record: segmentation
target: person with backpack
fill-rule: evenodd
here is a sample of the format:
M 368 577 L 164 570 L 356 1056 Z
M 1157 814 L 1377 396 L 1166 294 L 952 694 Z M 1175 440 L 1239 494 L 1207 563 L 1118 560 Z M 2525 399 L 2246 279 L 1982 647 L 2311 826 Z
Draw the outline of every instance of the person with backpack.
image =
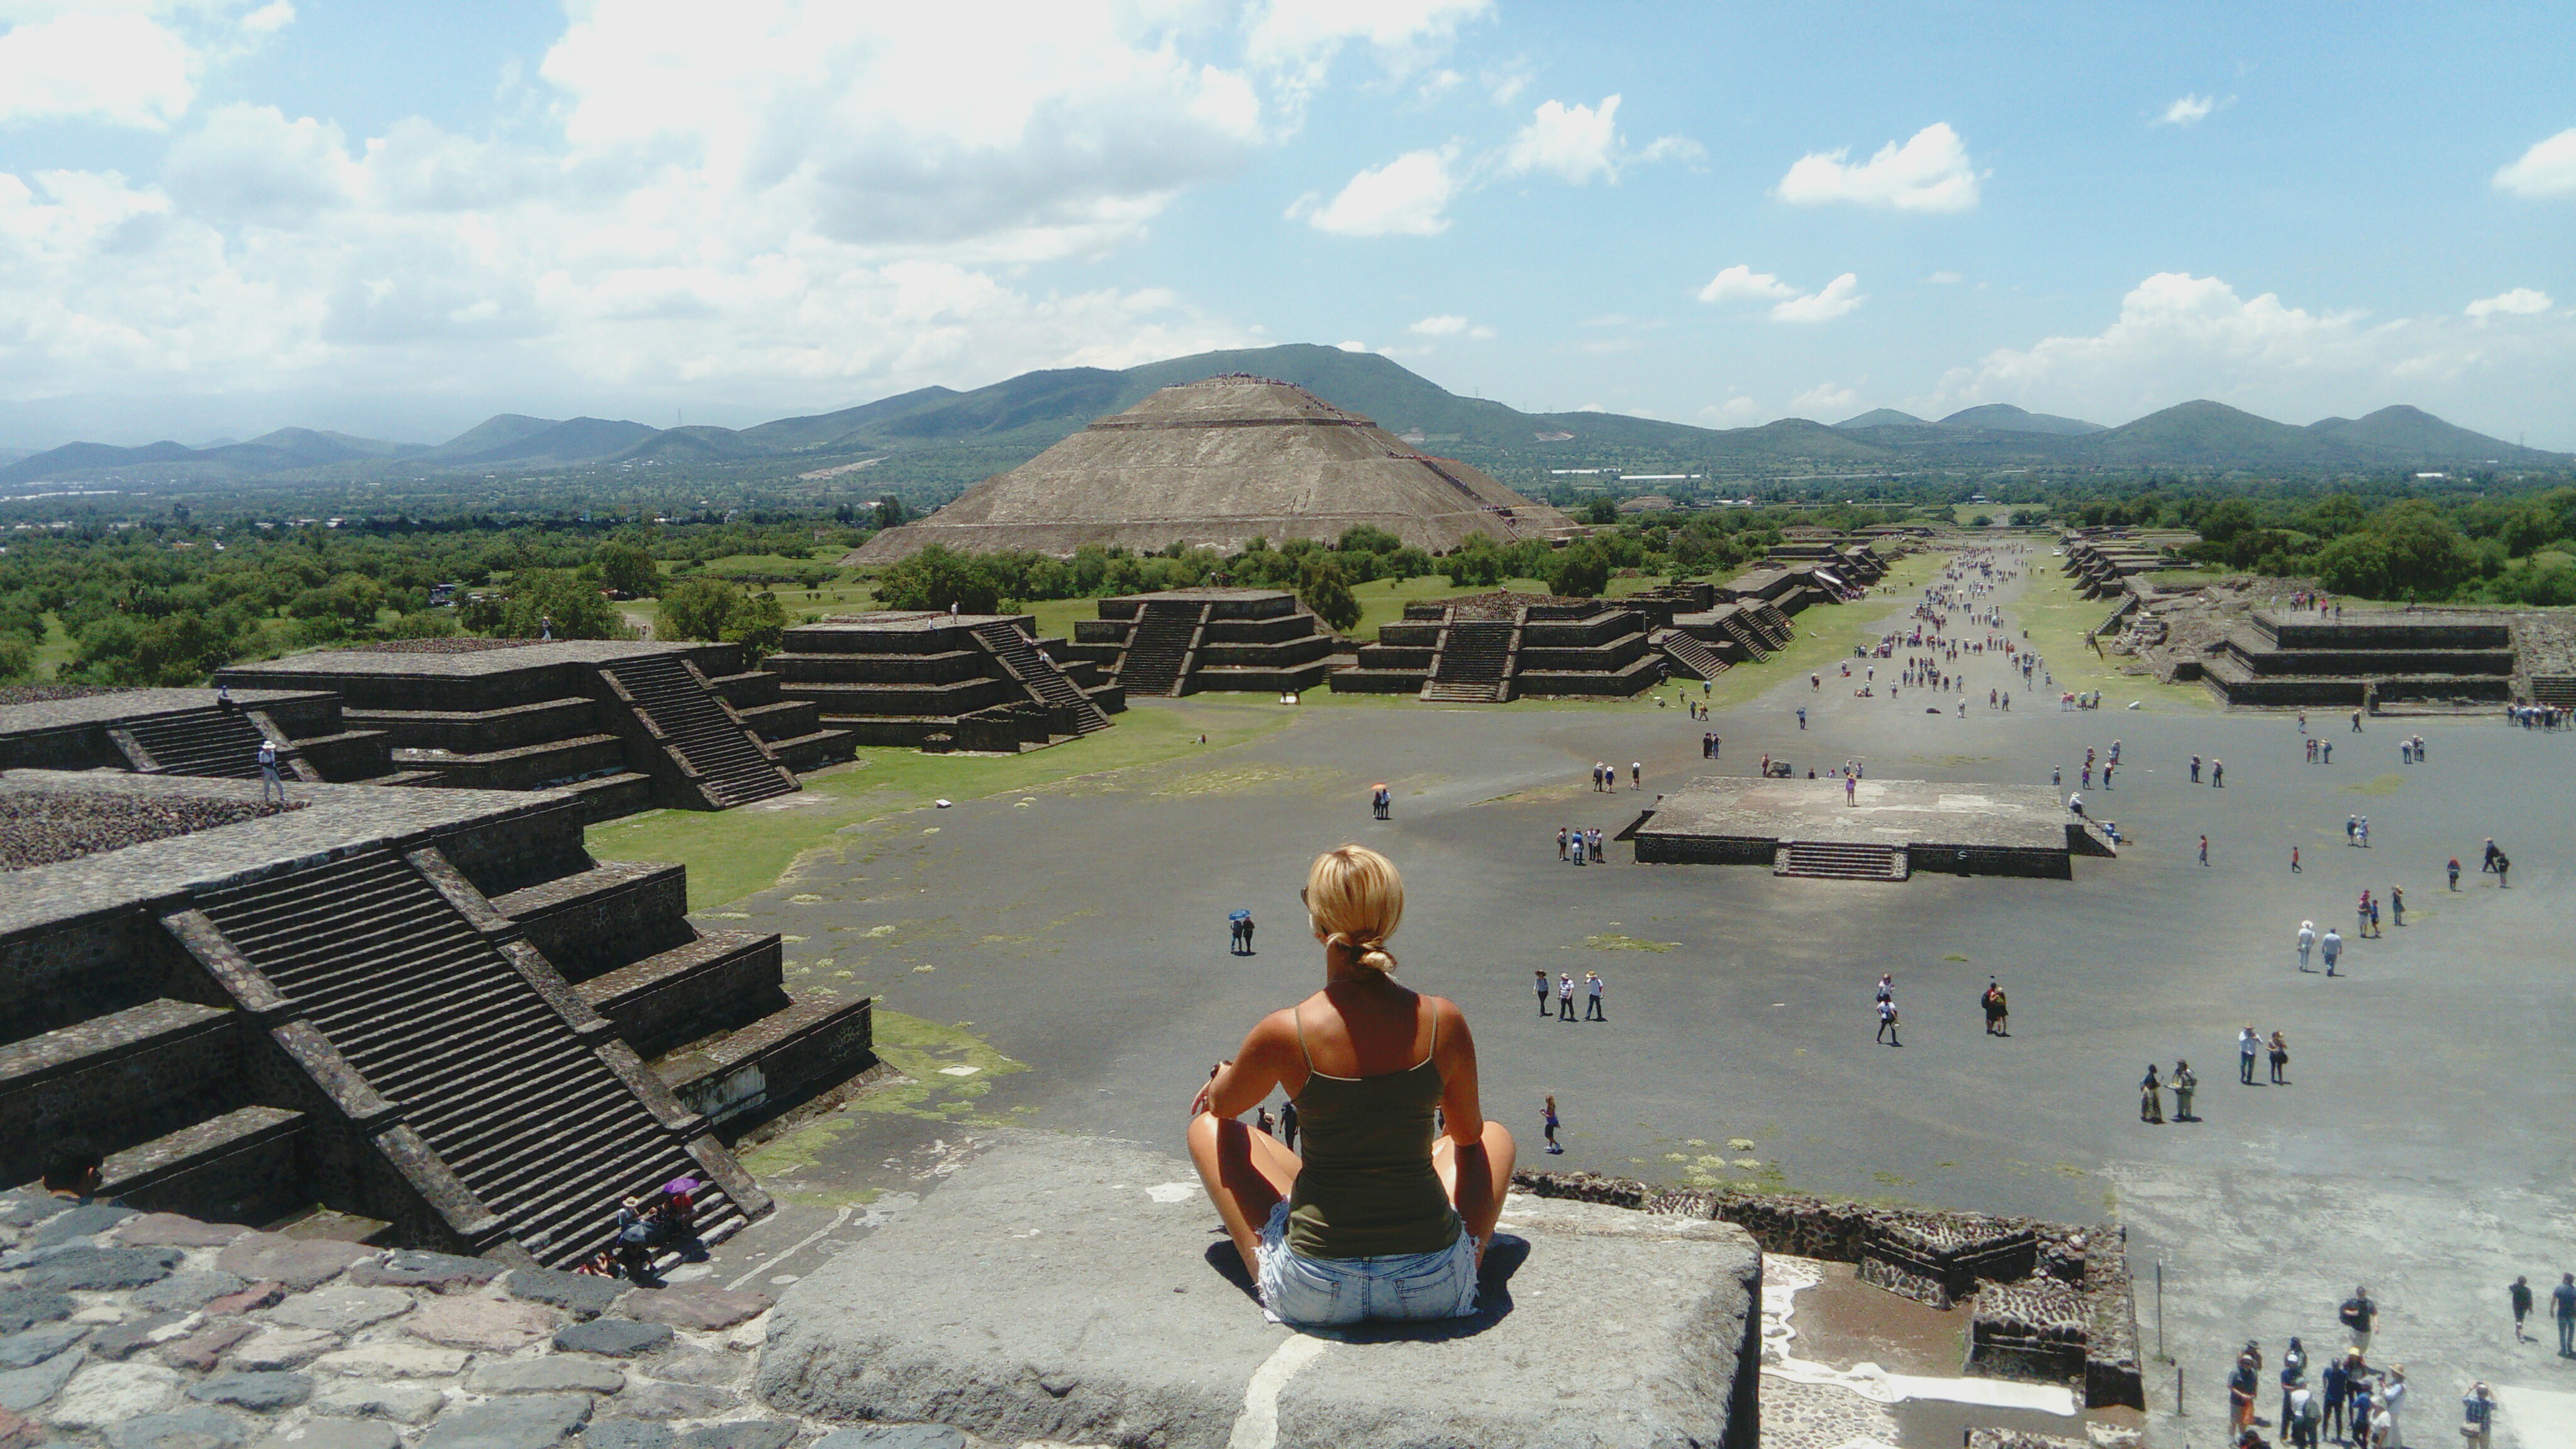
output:
M 2338 1313 L 2339 1320 L 2353 1335 L 2356 1352 L 2367 1348 L 2379 1306 L 2369 1296 L 2365 1286 L 2357 1286 L 2353 1295 L 2340 1306 Z

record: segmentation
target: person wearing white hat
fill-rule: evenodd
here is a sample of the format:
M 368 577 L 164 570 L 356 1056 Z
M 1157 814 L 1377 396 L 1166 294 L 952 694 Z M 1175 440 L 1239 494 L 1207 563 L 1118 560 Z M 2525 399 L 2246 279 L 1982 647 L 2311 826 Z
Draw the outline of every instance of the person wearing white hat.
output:
M 2297 935 L 2298 969 L 2304 973 L 2310 971 L 2310 961 L 2311 951 L 2317 939 L 2316 929 L 2312 921 L 2303 920 Z

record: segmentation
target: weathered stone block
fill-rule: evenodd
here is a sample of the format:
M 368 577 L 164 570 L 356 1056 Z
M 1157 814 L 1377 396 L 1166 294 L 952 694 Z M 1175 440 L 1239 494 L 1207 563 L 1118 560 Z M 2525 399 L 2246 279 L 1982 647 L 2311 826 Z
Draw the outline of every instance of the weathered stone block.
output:
M 19 1287 L 0 1288 L 0 1332 L 15 1333 L 38 1323 L 68 1318 L 78 1307 L 77 1301 L 62 1293 Z
M 0 1370 L 13 1370 L 31 1367 L 53 1358 L 75 1345 L 90 1332 L 88 1326 L 76 1324 L 56 1324 L 33 1328 L 0 1339 Z
M 610 1357 L 625 1358 L 660 1347 L 671 1342 L 675 1335 L 673 1329 L 663 1324 L 649 1324 L 621 1318 L 603 1318 L 565 1326 L 554 1335 L 555 1346 L 560 1350 L 598 1354 Z
M 219 1270 L 190 1270 L 178 1272 L 137 1292 L 132 1300 L 133 1306 L 149 1311 L 194 1312 L 216 1299 L 241 1291 L 246 1285 L 238 1276 Z
M 309 1376 L 292 1372 L 236 1372 L 219 1375 L 196 1384 L 188 1390 L 188 1397 L 204 1402 L 230 1405 L 256 1412 L 267 1412 L 301 1405 L 311 1396 L 313 1384 Z
M 109 1427 L 105 1437 L 111 1449 L 231 1449 L 248 1441 L 249 1429 L 235 1417 L 209 1406 L 193 1406 L 170 1413 L 144 1415 L 127 1423 Z
M 361 1287 L 424 1288 L 443 1293 L 461 1292 L 496 1279 L 504 1270 L 504 1265 L 485 1259 L 419 1250 L 394 1251 L 383 1263 L 366 1262 L 355 1265 L 348 1274 L 351 1282 Z
M 656 1291 L 636 1291 L 624 1301 L 625 1311 L 636 1319 L 698 1331 L 715 1331 L 735 1326 L 771 1309 L 774 1301 L 766 1295 L 745 1290 L 728 1290 L 702 1284 Z
M 412 1335 L 447 1347 L 483 1351 L 505 1351 L 521 1348 L 547 1336 L 559 1320 L 553 1312 L 542 1305 L 481 1298 L 443 1298 L 423 1305 L 399 1326 Z
M 219 1254 L 217 1266 L 251 1281 L 274 1280 L 285 1284 L 291 1291 L 307 1291 L 340 1274 L 354 1263 L 377 1256 L 378 1250 L 359 1244 L 320 1239 L 297 1239 L 278 1234 L 252 1233 L 237 1240 Z
M 1215 1449 L 1244 1431 L 1273 1433 L 1279 1449 L 1470 1443 L 1489 1449 L 1647 1446 L 1752 1449 L 1756 1432 L 1754 1361 L 1759 1312 L 1760 1253 L 1735 1226 L 1515 1196 L 1486 1261 L 1480 1309 L 1472 1318 L 1305 1334 L 1265 1322 L 1185 1163 L 1120 1143 L 1025 1133 L 962 1169 L 911 1211 L 790 1288 L 773 1315 L 756 1389 L 773 1406 L 837 1420 L 941 1421 L 980 1436 Z M 1557 1360 L 1578 1351 L 1586 1369 L 1531 1392 L 1531 1365 Z
M 389 1384 L 361 1381 L 341 1381 L 324 1388 L 310 1403 L 314 1414 L 338 1418 L 383 1419 L 410 1425 L 425 1424 L 443 1405 L 446 1397 L 436 1389 L 410 1384 Z
M 384 1425 L 317 1420 L 279 1431 L 261 1442 L 257 1449 L 398 1449 L 399 1438 L 391 1428 Z
M 168 1368 L 146 1363 L 91 1363 L 85 1365 L 47 1410 L 47 1419 L 55 1428 L 75 1430 L 102 1430 L 167 1408 L 177 1399 L 182 1377 Z
M 612 1394 L 625 1388 L 625 1375 L 611 1366 L 568 1356 L 548 1356 L 533 1359 L 490 1364 L 477 1370 L 468 1385 L 476 1393 L 498 1395 L 582 1392 Z
M 82 1355 L 65 1352 L 33 1366 L 0 1373 L 0 1409 L 22 1412 L 32 1410 L 54 1397 L 73 1376 L 82 1363 Z
M 287 1299 L 271 1311 L 268 1318 L 274 1323 L 332 1333 L 349 1333 L 410 1311 L 413 1303 L 408 1294 L 388 1288 L 333 1287 Z
M 560 1442 L 589 1419 L 593 1402 L 588 1396 L 575 1394 L 494 1400 L 449 1412 L 422 1438 L 419 1449 L 545 1449 Z
M 339 1346 L 340 1336 L 325 1331 L 296 1328 L 278 1328 L 264 1331 L 233 1350 L 229 1357 L 230 1366 L 237 1370 L 259 1372 L 302 1368 L 320 1355 Z
M 505 1289 L 516 1297 L 560 1308 L 578 1318 L 593 1318 L 606 1311 L 628 1287 L 622 1280 L 547 1269 L 521 1268 L 511 1270 L 503 1281 Z
M 31 1289 L 58 1291 L 109 1291 L 138 1288 L 167 1277 L 184 1258 L 183 1251 L 173 1248 L 103 1248 L 79 1247 L 49 1259 L 27 1270 L 22 1281 Z
M 115 1241 L 130 1246 L 222 1247 L 248 1234 L 251 1229 L 237 1224 L 209 1223 L 171 1213 L 148 1213 L 125 1220 L 115 1230 Z

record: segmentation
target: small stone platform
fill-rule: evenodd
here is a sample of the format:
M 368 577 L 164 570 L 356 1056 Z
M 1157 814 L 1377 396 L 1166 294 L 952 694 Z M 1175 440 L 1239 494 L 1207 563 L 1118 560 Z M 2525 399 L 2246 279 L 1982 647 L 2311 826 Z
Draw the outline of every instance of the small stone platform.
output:
M 1202 1448 L 1351 1449 L 1427 1445 L 1754 1449 L 1761 1254 L 1737 1226 L 1514 1195 L 1486 1258 L 1481 1311 L 1470 1319 L 1306 1333 L 1267 1323 L 1188 1163 L 1132 1145 L 1027 1132 L 966 1166 L 911 1211 L 790 1288 L 775 1311 L 755 1388 L 773 1409 L 829 1420 L 939 1421 L 990 1439 Z
M 1921 872 L 2071 879 L 2073 855 L 2116 855 L 2116 850 L 2045 787 L 1861 779 L 1849 804 L 1840 779 L 1773 779 L 1703 776 L 1664 798 L 1633 832 L 1635 859 L 1642 863 L 1766 865 L 1777 874 L 1846 879 L 1902 880 Z

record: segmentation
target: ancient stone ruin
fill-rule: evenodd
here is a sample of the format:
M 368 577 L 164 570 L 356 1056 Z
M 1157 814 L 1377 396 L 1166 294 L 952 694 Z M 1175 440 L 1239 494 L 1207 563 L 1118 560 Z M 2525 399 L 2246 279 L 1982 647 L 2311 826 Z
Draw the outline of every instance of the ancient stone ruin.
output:
M 1425 702 L 1497 703 L 1528 696 L 1630 697 L 1653 686 L 1661 675 L 1661 656 L 1649 646 L 1647 616 L 1637 609 L 1601 600 L 1498 592 L 1406 606 L 1404 619 L 1381 626 L 1378 643 L 1360 648 L 1357 667 L 1330 676 L 1334 692 L 1412 693 Z
M 391 751 L 381 771 L 342 776 L 381 784 L 512 790 L 563 786 L 576 792 L 593 821 L 656 806 L 718 810 L 797 790 L 797 774 L 849 756 L 853 742 L 846 733 L 822 728 L 810 703 L 781 698 L 777 676 L 744 668 L 741 645 L 616 641 L 540 641 L 449 638 L 319 651 L 217 671 L 216 683 L 236 690 L 323 690 L 339 697 L 341 717 L 351 729 L 377 731 Z
M 256 1224 L 316 1213 L 369 1221 L 369 1240 L 546 1266 L 566 1266 L 604 1247 L 619 1202 L 685 1173 L 713 1183 L 699 1216 L 717 1237 L 770 1205 L 718 1138 L 872 1066 L 870 1002 L 783 991 L 778 936 L 696 931 L 686 920 L 683 868 L 593 861 L 581 844 L 586 802 L 573 791 L 408 790 L 303 783 L 290 810 L 261 809 L 258 784 L 213 778 L 15 770 L 0 774 L 0 820 L 51 819 L 0 873 L 0 1178 L 28 1182 L 53 1144 L 80 1138 L 107 1154 L 106 1192 L 140 1207 Z
M 1153 553 L 1173 543 L 1235 552 L 1253 539 L 1334 541 L 1351 528 L 1370 525 L 1432 552 L 1448 552 L 1478 533 L 1498 542 L 1570 536 L 1580 531 L 1556 509 L 1533 502 L 1469 465 L 1422 454 L 1361 415 L 1345 411 L 1288 382 L 1231 374 L 1163 389 L 1125 412 L 1100 419 L 1021 466 L 982 481 L 926 519 L 878 534 L 846 560 L 860 565 L 894 563 L 935 541 L 959 551 L 1030 550 L 1064 557 L 1087 543 Z
M 761 671 L 783 698 L 815 713 L 831 729 L 860 744 L 1011 753 L 1107 729 L 1125 705 L 1122 685 L 1106 681 L 1095 661 L 1060 640 L 1038 640 L 1027 616 L 888 611 L 840 616 L 789 629 L 782 650 L 762 660 Z
M 1078 621 L 1069 651 L 1074 657 L 1100 666 L 1128 697 L 1187 695 L 1209 689 L 1290 694 L 1320 686 L 1331 671 L 1338 642 L 1291 592 L 1261 589 L 1199 588 L 1101 599 L 1098 620 Z
M 1661 1190 L 1631 1179 L 1522 1170 L 1513 1174 L 1516 1191 L 1739 1225 L 1764 1251 L 1855 1264 L 1859 1280 L 1943 1310 L 1967 1304 L 1972 1313 L 1963 1373 L 2067 1383 L 2088 1407 L 2144 1407 L 2133 1289 L 2127 1264 L 2125 1230 L 2113 1224 L 2069 1225 L 1967 1213 L 1884 1207 L 1788 1194 Z

